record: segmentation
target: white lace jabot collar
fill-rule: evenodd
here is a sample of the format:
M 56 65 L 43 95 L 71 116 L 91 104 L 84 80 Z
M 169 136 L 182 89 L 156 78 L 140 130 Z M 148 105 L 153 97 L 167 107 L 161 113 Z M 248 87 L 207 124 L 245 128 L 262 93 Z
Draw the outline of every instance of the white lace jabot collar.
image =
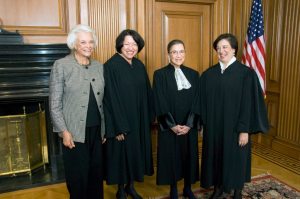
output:
M 192 86 L 191 85 L 185 76 L 180 67 L 173 67 L 175 68 L 175 72 L 174 72 L 177 85 L 177 89 L 180 90 L 184 89 L 188 89 Z

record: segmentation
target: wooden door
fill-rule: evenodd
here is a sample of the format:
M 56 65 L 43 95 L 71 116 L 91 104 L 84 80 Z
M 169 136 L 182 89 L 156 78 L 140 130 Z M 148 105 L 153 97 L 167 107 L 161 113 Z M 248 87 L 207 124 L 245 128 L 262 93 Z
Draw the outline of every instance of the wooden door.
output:
M 154 6 L 153 29 L 153 50 L 150 59 L 153 59 L 153 71 L 168 64 L 167 49 L 167 44 L 174 39 L 180 39 L 185 43 L 186 51 L 186 59 L 184 64 L 200 72 L 201 72 L 210 66 L 211 38 L 212 32 L 211 27 L 211 9 L 210 5 L 206 4 L 175 3 L 168 2 L 155 2 Z

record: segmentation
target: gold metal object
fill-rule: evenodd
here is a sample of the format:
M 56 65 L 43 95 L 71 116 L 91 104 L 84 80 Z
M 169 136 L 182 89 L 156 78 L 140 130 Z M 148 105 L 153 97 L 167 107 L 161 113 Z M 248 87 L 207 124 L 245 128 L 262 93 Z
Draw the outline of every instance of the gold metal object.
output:
M 40 109 L 40 110 L 34 113 L 26 114 L 24 106 L 23 108 L 24 114 L 18 115 L 0 116 L 0 176 L 9 175 L 16 175 L 22 173 L 27 173 L 31 174 L 32 170 L 45 165 L 45 163 L 48 163 L 47 140 L 46 135 L 45 112 Z

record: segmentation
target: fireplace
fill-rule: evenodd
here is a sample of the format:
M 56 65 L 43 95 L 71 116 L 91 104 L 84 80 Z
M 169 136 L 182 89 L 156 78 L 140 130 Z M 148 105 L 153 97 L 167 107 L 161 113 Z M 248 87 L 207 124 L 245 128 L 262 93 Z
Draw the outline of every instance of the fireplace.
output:
M 15 169 L 4 173 L 0 165 L 0 193 L 20 189 L 63 181 L 64 179 L 62 162 L 61 141 L 56 133 L 52 133 L 52 127 L 49 114 L 48 93 L 50 71 L 54 61 L 69 54 L 69 50 L 66 44 L 0 44 L 0 139 L 0 146 L 10 143 L 8 148 L 0 147 L 0 153 L 5 154 L 5 151 L 11 155 L 11 149 L 15 150 L 16 157 L 11 157 L 8 161 L 12 161 Z M 34 131 L 37 135 L 38 139 L 32 139 Z M 26 133 L 26 141 L 22 140 Z M 4 133 L 8 138 L 4 140 Z M 26 154 L 28 154 L 28 159 L 26 160 Z M 4 169 L 6 165 L 2 163 Z M 33 143 L 33 146 L 27 144 Z M 23 172 L 21 168 L 25 168 Z M 6 154 L 7 158 L 10 155 Z

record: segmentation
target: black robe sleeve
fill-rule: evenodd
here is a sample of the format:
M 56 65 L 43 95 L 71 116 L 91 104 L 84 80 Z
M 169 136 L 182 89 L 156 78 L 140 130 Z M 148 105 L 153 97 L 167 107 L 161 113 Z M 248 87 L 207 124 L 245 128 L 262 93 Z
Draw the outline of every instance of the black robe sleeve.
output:
M 120 134 L 126 134 L 130 132 L 130 129 L 129 124 L 125 115 L 125 111 L 122 103 L 122 99 L 119 93 L 120 88 L 118 82 L 118 75 L 120 74 L 115 71 L 114 72 L 115 67 L 112 61 L 107 63 L 105 63 L 104 68 L 105 87 L 104 102 L 104 109 L 106 120 L 106 132 L 105 137 L 107 138 L 111 138 L 115 137 Z
M 165 86 L 164 83 L 162 75 L 163 74 L 155 70 L 153 81 L 153 91 L 154 99 L 155 105 L 154 103 L 155 110 L 155 114 L 157 117 L 160 127 L 162 131 L 169 129 L 177 125 L 169 109 L 169 106 L 166 100 L 164 89 L 163 87 Z
M 237 132 L 247 132 L 251 134 L 262 132 L 267 132 L 269 128 L 266 108 L 262 91 L 261 87 L 260 87 L 258 79 L 254 70 L 250 69 L 249 72 L 245 78 L 241 102 L 241 107 L 239 115 L 239 120 L 237 126 Z
M 199 131 L 202 127 L 201 112 L 201 96 L 200 87 L 201 89 L 200 80 L 200 76 L 198 76 L 197 81 L 194 82 L 197 82 L 196 87 L 196 94 L 192 104 L 191 111 L 187 119 L 186 126 L 188 126 L 191 128 L 197 128 Z
M 252 82 L 253 80 L 252 88 L 253 92 L 252 93 L 252 98 L 253 100 L 251 106 L 251 122 L 250 129 L 251 133 L 256 133 L 260 132 L 267 133 L 269 129 L 269 125 L 267 113 L 263 92 L 259 83 L 258 77 L 257 76 L 254 70 L 250 70 L 252 71 Z
M 148 110 L 150 121 L 150 123 L 153 123 L 155 120 L 154 102 L 153 92 L 149 78 L 147 73 L 146 70 L 144 71 L 146 82 L 147 80 L 147 89 L 148 105 Z
M 186 126 L 191 127 L 189 128 L 194 128 L 201 129 L 200 126 L 201 126 L 200 124 L 200 120 L 199 115 L 196 114 L 192 112 L 191 111 L 188 117 L 186 122 Z
M 200 129 L 200 118 L 199 101 L 200 94 L 199 87 L 199 80 L 198 76 L 194 82 L 197 83 L 193 85 L 197 88 L 195 88 L 195 97 L 192 104 L 190 112 L 186 120 L 186 126 L 193 128 Z
M 171 128 L 177 125 L 176 124 L 176 123 L 171 113 L 167 112 L 169 113 L 162 115 L 158 116 L 158 118 L 157 118 L 159 123 L 160 129 L 163 131 Z

